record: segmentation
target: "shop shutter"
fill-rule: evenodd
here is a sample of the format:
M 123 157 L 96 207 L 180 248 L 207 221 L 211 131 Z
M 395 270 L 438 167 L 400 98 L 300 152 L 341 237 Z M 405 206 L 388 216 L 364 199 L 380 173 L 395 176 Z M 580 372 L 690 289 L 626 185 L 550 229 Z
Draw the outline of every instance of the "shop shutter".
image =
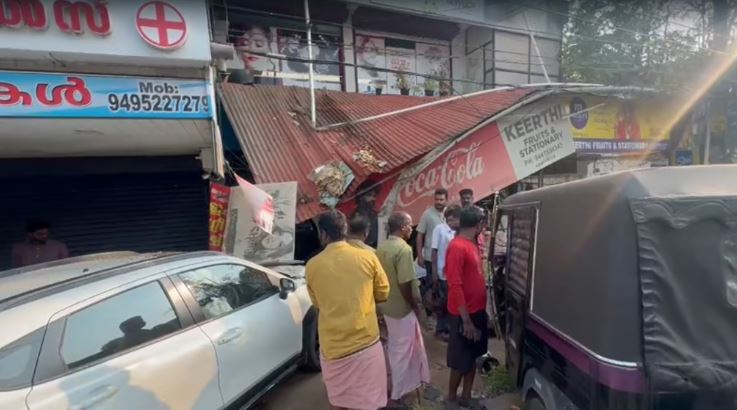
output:
M 199 172 L 168 172 L 159 173 L 17 178 L 0 180 L 3 193 L 0 202 L 0 269 L 9 268 L 12 244 L 24 240 L 26 221 L 31 218 L 42 218 L 52 224 L 52 238 L 65 242 L 73 256 L 101 252 L 125 250 L 142 252 L 161 251 L 191 251 L 208 249 L 208 182 L 202 179 Z

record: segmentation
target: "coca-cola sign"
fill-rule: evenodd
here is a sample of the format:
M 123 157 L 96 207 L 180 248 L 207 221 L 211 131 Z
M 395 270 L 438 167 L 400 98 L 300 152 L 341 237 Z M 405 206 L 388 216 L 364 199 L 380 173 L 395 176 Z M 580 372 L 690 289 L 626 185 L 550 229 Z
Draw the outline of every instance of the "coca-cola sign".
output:
M 485 163 L 483 158 L 477 155 L 477 151 L 482 145 L 482 141 L 473 141 L 469 146 L 453 147 L 441 159 L 437 164 L 433 163 L 427 170 L 420 173 L 402 186 L 398 200 L 398 204 L 403 207 L 411 206 L 414 202 L 426 197 L 431 197 L 436 189 L 443 188 L 451 191 L 458 187 L 463 187 L 471 181 L 483 175 Z
M 530 175 L 544 167 L 575 152 L 573 141 L 567 119 L 566 109 L 556 100 L 531 104 L 483 126 L 460 139 L 457 143 L 436 149 L 425 158 L 401 174 L 384 207 L 384 212 L 405 211 L 418 218 L 426 208 L 432 205 L 433 192 L 440 187 L 448 190 L 451 202 L 458 202 L 460 189 L 469 188 L 474 190 L 477 198 L 486 197 L 494 192 Z
M 385 210 L 400 210 L 405 211 L 418 218 L 427 207 L 431 205 L 434 191 L 440 187 L 448 190 L 451 202 L 458 202 L 460 189 L 469 188 L 480 194 L 501 185 L 514 178 L 514 172 L 496 123 L 489 123 L 453 145 L 430 153 L 428 158 L 403 172 L 388 199 Z

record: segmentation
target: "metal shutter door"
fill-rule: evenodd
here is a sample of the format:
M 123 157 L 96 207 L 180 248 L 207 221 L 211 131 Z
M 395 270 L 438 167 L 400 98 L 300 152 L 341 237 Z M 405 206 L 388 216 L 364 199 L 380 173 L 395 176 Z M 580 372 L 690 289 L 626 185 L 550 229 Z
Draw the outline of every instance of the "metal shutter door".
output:
M 100 252 L 126 250 L 143 252 L 154 251 L 190 251 L 208 249 L 208 183 L 201 178 L 198 172 L 128 174 L 61 177 L 32 177 L 1 180 L 3 194 L 0 203 L 0 269 L 9 267 L 12 244 L 25 239 L 25 223 L 30 218 L 41 218 L 52 223 L 52 238 L 66 243 L 72 256 Z

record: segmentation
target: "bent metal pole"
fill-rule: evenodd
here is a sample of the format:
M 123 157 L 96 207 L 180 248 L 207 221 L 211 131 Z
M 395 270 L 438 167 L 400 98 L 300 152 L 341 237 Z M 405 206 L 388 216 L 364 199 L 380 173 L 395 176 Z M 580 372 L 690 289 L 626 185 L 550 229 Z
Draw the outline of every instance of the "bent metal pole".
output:
M 309 59 L 308 65 L 310 97 L 310 107 L 311 121 L 313 128 L 316 127 L 316 104 L 315 100 L 314 77 L 312 38 L 311 22 L 309 10 L 309 0 L 304 0 L 304 4 L 307 33 L 308 61 Z

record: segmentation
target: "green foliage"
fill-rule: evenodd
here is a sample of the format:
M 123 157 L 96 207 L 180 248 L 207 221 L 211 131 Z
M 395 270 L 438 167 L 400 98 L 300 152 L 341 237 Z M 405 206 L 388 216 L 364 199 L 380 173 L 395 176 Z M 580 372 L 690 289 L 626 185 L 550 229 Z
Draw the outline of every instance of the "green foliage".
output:
M 516 388 L 508 371 L 505 366 L 498 366 L 493 369 L 489 375 L 485 377 L 487 394 L 491 397 L 495 397 L 507 393 L 514 392 Z
M 707 48 L 708 40 L 714 37 L 709 25 L 712 19 L 704 17 L 712 8 L 707 0 L 690 2 L 662 0 L 645 1 L 605 0 L 570 0 L 569 5 L 569 19 L 563 34 L 562 64 L 565 75 L 572 81 L 648 87 L 664 89 L 681 89 L 691 84 L 709 60 L 714 57 L 714 53 Z M 700 12 L 698 6 L 703 6 Z

